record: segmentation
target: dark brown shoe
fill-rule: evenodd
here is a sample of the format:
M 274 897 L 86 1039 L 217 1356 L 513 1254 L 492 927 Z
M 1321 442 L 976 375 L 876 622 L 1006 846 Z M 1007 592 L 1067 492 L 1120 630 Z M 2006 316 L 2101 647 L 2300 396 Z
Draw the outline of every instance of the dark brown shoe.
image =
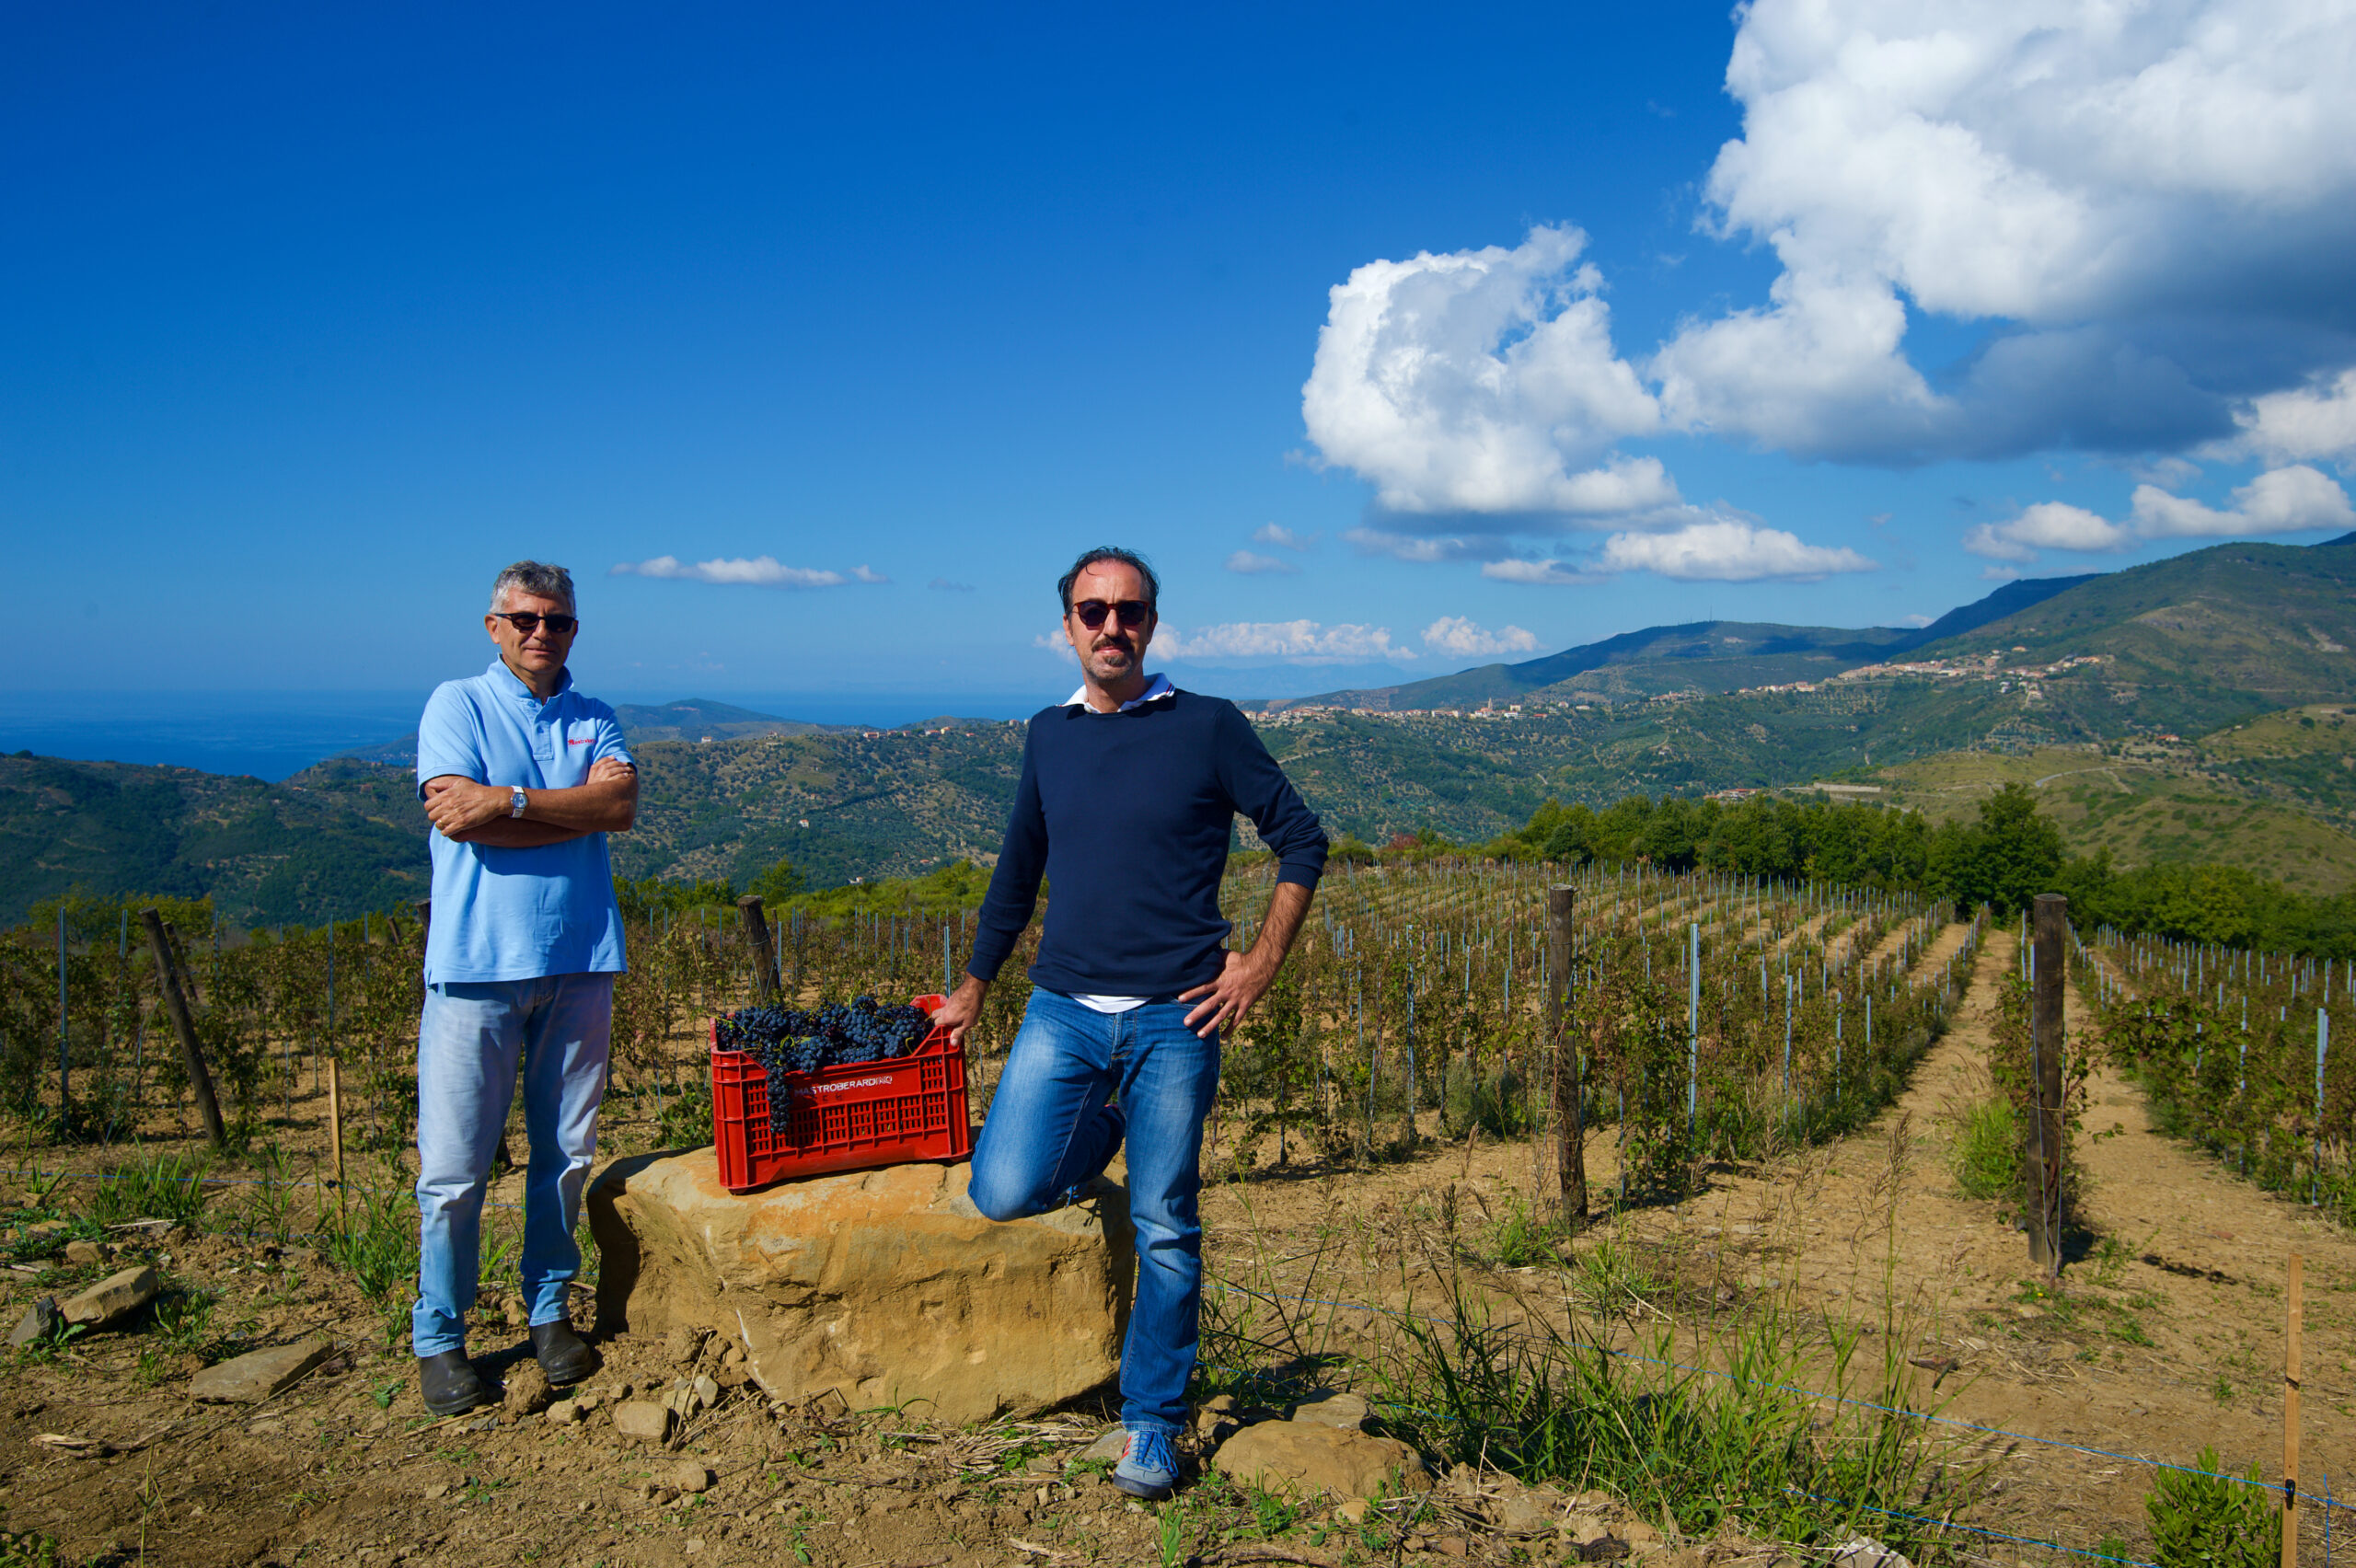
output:
M 491 1401 L 492 1396 L 479 1379 L 464 1350 L 453 1350 L 418 1358 L 422 1399 L 429 1413 L 440 1418 L 455 1415 Z
M 531 1326 L 530 1334 L 537 1361 L 551 1386 L 560 1386 L 578 1382 L 594 1373 L 598 1362 L 595 1351 L 574 1332 L 568 1322 L 562 1320 Z

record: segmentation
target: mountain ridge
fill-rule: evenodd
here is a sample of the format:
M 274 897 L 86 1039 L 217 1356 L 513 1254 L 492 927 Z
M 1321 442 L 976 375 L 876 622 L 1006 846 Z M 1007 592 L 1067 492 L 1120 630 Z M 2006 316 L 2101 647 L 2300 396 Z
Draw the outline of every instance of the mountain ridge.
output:
M 1701 689 L 1725 691 L 1822 678 L 1968 633 L 2083 584 L 2100 573 L 2015 581 L 1918 628 L 1842 628 L 1716 620 L 1646 628 L 1516 663 L 1503 663 L 1388 687 L 1346 689 L 1311 697 L 1243 704 L 1249 709 L 1266 712 L 1313 707 L 1365 708 L 1379 711 L 1470 705 L 1520 697 L 1557 686 L 1576 688 L 1583 674 L 1607 677 L 1588 683 L 1592 697 L 1648 696 L 1695 685 L 1703 674 L 1718 678 L 1699 683 Z M 1649 680 L 1638 672 L 1661 666 L 1664 676 Z

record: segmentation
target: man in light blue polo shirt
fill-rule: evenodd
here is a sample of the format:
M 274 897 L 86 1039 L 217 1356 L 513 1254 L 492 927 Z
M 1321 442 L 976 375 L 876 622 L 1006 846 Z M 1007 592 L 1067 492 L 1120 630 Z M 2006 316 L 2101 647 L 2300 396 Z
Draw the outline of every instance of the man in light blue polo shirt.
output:
M 535 1355 L 552 1384 L 576 1381 L 593 1370 L 595 1357 L 569 1325 L 567 1292 L 581 1265 L 573 1231 L 591 1161 L 607 1059 L 614 976 L 627 966 L 605 835 L 633 825 L 639 782 L 612 709 L 576 692 L 564 665 L 578 628 L 572 582 L 564 568 L 524 560 L 499 573 L 484 624 L 500 654 L 482 675 L 444 683 L 430 698 L 419 730 L 419 791 L 432 823 L 433 897 L 419 1043 L 420 1271 L 411 1330 L 424 1405 L 435 1415 L 452 1415 L 491 1399 L 465 1354 L 466 1316 L 478 1288 L 479 1221 L 491 1165 L 521 1075 L 529 1146 L 521 1274 Z

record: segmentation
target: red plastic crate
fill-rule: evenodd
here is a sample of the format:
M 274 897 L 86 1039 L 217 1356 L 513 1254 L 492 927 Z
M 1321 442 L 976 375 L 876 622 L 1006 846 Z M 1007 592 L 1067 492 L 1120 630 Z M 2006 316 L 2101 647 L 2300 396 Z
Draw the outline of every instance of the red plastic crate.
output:
M 969 1157 L 972 1147 L 964 1051 L 937 1025 L 909 1055 L 785 1077 L 781 1086 L 787 1113 L 779 1116 L 768 1073 L 755 1056 L 719 1047 L 717 1020 L 713 1020 L 710 1058 L 715 1147 L 721 1181 L 739 1194 L 790 1178 L 920 1161 L 952 1161 Z M 932 1013 L 945 999 L 938 995 L 914 997 L 912 1004 Z

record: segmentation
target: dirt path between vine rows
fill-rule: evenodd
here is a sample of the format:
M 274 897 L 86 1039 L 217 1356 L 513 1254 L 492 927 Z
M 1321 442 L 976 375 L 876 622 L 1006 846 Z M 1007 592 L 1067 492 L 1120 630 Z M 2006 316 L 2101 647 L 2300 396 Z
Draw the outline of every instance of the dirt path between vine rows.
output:
M 1985 934 L 1953 1026 L 1923 1060 L 1900 1101 L 1858 1134 L 1752 1168 L 1712 1167 L 1704 1192 L 1680 1204 L 1630 1211 L 1578 1244 L 1582 1252 L 1608 1237 L 1670 1274 L 1703 1272 L 1729 1283 L 1719 1301 L 1775 1299 L 1787 1311 L 1864 1326 L 1871 1357 L 1886 1325 L 1923 1373 L 1918 1396 L 1958 1425 L 1943 1429 L 1992 1466 L 1993 1492 L 1973 1517 L 1988 1528 L 2084 1548 L 2114 1534 L 2138 1549 L 2150 1544 L 2142 1501 L 2157 1472 L 2119 1455 L 2186 1465 L 2212 1444 L 2227 1468 L 2280 1478 L 2285 1256 L 2295 1250 L 2305 1258 L 2303 1493 L 2356 1490 L 2356 1239 L 2304 1207 L 2266 1193 L 2154 1127 L 2136 1090 L 2097 1070 L 2076 1150 L 2085 1182 L 2076 1237 L 2058 1291 L 2032 1276 L 2026 1239 L 2006 1205 L 1963 1196 L 1948 1166 L 1961 1111 L 1992 1093 L 1986 1065 L 1999 981 L 2019 959 L 2017 937 L 2001 927 Z M 1221 1266 L 1247 1274 L 1260 1258 L 1319 1247 L 1318 1239 L 1411 1227 L 1439 1205 L 1480 1217 L 1527 1199 L 1534 1176 L 1529 1145 L 1473 1146 L 1348 1176 L 1277 1180 L 1266 1170 L 1210 1193 L 1205 1209 Z M 1591 1192 L 1609 1193 L 1617 1176 L 1609 1128 L 1587 1143 Z M 1916 972 L 1930 984 L 1967 933 L 1955 924 L 1927 946 Z M 2073 991 L 2064 1015 L 2074 1041 L 2092 1021 Z M 1327 1293 L 1345 1288 L 1347 1262 L 1328 1266 Z M 2011 1562 L 2011 1549 L 1991 1542 L 1989 1561 Z M 2308 1508 L 2308 1529 L 2320 1537 L 2320 1509 Z

